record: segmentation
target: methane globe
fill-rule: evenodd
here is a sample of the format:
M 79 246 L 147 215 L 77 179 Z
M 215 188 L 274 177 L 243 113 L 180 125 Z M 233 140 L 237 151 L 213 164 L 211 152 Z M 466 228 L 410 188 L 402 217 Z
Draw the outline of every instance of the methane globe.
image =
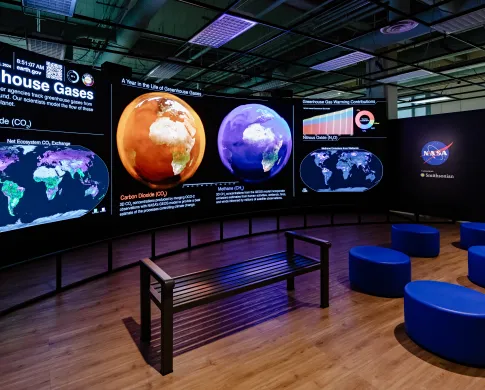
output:
M 226 116 L 220 127 L 218 135 L 218 146 L 220 158 L 228 170 L 242 181 L 249 183 L 259 183 L 267 180 L 278 174 L 287 163 L 290 157 L 292 146 L 291 131 L 286 121 L 275 110 L 260 104 L 245 104 L 237 107 Z
M 169 93 L 155 92 L 142 95 L 131 102 L 125 109 L 119 121 L 117 133 L 117 145 L 120 158 L 127 172 L 135 179 L 154 189 L 168 189 L 183 183 L 195 174 L 203 158 L 206 140 L 203 125 L 197 113 L 183 100 Z

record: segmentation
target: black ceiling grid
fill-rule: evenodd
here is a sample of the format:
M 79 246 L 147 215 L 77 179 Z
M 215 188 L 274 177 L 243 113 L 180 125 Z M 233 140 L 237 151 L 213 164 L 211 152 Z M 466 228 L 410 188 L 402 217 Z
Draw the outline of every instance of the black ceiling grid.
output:
M 485 90 L 485 39 L 485 0 L 274 0 L 109 0 L 101 2 L 78 0 L 74 13 L 70 18 L 22 7 L 22 0 L 0 0 L 0 41 L 27 47 L 33 38 L 64 46 L 66 60 L 99 67 L 101 60 L 108 58 L 132 68 L 134 77 L 188 88 L 242 95 L 258 94 L 267 95 L 271 89 L 291 89 L 296 97 L 327 96 L 340 92 L 343 97 L 365 96 L 367 89 L 383 85 L 379 80 L 401 75 L 401 80 L 384 83 L 397 86 L 399 102 L 418 96 L 444 96 L 454 100 L 464 100 Z M 190 42 L 224 16 L 242 18 L 255 26 L 217 48 Z M 356 52 L 367 54 L 373 58 L 319 71 L 311 67 Z M 174 64 L 175 71 L 156 80 L 150 71 L 165 64 Z M 151 15 L 141 14 L 138 21 L 132 14 L 144 4 L 149 4 Z M 391 35 L 386 27 L 402 25 L 410 28 Z M 122 34 L 136 37 L 129 42 L 118 39 Z M 418 71 L 419 78 L 405 78 L 410 71 Z M 474 22 L 467 28 L 460 28 L 467 21 Z

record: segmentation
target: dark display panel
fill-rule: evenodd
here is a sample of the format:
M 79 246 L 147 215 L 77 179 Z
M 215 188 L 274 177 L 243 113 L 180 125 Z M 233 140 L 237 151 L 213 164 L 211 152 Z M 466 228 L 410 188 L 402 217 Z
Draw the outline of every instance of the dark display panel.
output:
M 400 210 L 452 218 L 470 220 L 485 220 L 484 192 L 482 180 L 485 175 L 485 167 L 482 163 L 481 146 L 485 140 L 485 136 L 479 124 L 483 121 L 484 110 L 447 114 L 391 121 L 392 145 L 395 174 L 393 184 L 396 195 L 393 201 L 393 207 Z
M 293 101 L 237 98 L 204 95 L 196 91 L 180 90 L 162 86 L 124 79 L 121 86 L 113 86 L 112 100 L 113 156 L 112 181 L 113 216 L 120 219 L 120 229 L 145 228 L 226 215 L 290 207 L 292 195 L 293 157 Z
M 300 132 L 295 132 L 295 195 L 298 204 L 344 204 L 385 206 L 387 199 L 387 120 L 386 101 L 371 99 L 347 100 L 305 100 L 301 102 L 296 120 L 300 125 Z
M 221 96 L 125 79 L 118 85 L 105 82 L 101 73 L 89 68 L 55 60 L 3 44 L 0 48 L 0 177 L 0 245 L 15 256 L 1 261 L 6 264 L 137 231 L 204 219 L 301 206 L 344 204 L 387 207 L 387 128 L 385 102 L 376 100 L 328 101 Z M 20 245 L 27 236 L 29 245 Z
M 110 160 L 109 117 L 106 110 L 110 108 L 104 99 L 108 89 L 99 72 L 81 66 L 69 64 L 3 44 L 0 48 L 0 218 L 0 244 L 4 249 L 11 248 L 16 260 L 64 249 L 99 239 L 106 230 L 101 227 L 108 225 L 109 205 L 109 176 L 108 165 Z M 27 236 L 29 245 L 19 245 L 26 242 Z

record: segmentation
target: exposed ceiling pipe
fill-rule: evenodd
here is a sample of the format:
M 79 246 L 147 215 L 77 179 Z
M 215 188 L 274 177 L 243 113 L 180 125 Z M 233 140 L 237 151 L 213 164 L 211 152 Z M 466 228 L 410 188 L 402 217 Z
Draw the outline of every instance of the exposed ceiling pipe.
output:
M 386 35 L 376 31 L 346 42 L 346 45 L 354 47 L 357 50 L 362 49 L 375 52 L 381 49 L 395 44 L 404 41 L 416 38 L 430 33 L 430 28 L 420 23 L 415 29 L 399 34 L 392 34 Z M 329 59 L 337 57 L 343 51 L 339 48 L 331 48 L 306 58 L 302 62 L 306 62 L 310 65 L 325 61 Z M 432 23 L 441 19 L 445 16 L 433 9 L 416 15 L 416 17 L 428 23 Z M 457 12 L 463 12 L 469 9 L 476 7 L 476 0 L 461 1 L 461 5 Z M 449 17 L 449 13 L 445 15 Z
M 410 14 L 410 1 L 408 0 L 391 0 L 389 4 L 394 8 L 398 9 L 401 11 L 407 13 L 405 14 Z M 391 11 L 389 13 L 389 21 L 393 21 L 402 17 L 398 14 Z
M 382 34 L 378 31 L 373 32 L 352 40 L 345 42 L 346 45 L 355 47 L 357 51 L 359 47 L 365 50 L 374 51 L 391 46 L 396 43 L 416 38 L 431 33 L 429 25 L 445 18 L 450 18 L 449 11 L 445 12 L 433 8 L 413 16 L 428 24 L 428 26 L 420 24 L 414 29 L 405 33 L 386 35 Z M 338 48 L 331 48 L 305 58 L 300 60 L 300 62 L 308 62 L 309 65 L 314 64 L 327 59 L 338 56 L 341 50 Z M 452 1 L 442 5 L 447 5 L 452 2 L 450 9 L 453 9 L 456 14 L 468 12 L 466 11 L 476 8 L 477 4 L 477 0 L 460 0 L 458 1 Z M 324 88 L 328 88 L 331 83 L 326 83 Z
M 441 11 L 446 15 L 443 16 L 450 16 L 450 14 L 454 14 L 458 12 L 463 6 L 465 2 L 465 0 L 455 0 L 448 3 L 438 6 L 438 9 Z M 421 0 L 422 2 L 427 4 L 431 6 L 437 1 L 435 0 Z
M 316 10 L 312 7 L 312 8 L 300 16 L 300 22 L 296 22 L 293 28 L 304 23 L 307 17 Z M 271 37 L 271 38 L 255 48 L 254 47 L 244 53 L 250 53 L 250 51 L 254 50 L 270 42 L 277 37 L 283 36 L 289 32 L 289 31 L 277 34 L 276 37 Z M 233 53 L 226 56 L 223 60 L 219 61 L 225 63 L 235 57 L 241 57 L 241 53 Z M 318 5 L 316 9 L 321 9 L 334 0 L 325 0 Z M 199 71 L 189 77 L 187 80 L 190 80 L 202 74 L 206 73 L 206 71 Z M 264 16 L 268 11 L 265 9 L 255 16 L 257 17 L 260 16 Z M 244 66 L 244 64 L 239 64 L 233 60 L 231 63 L 234 66 Z M 274 3 L 267 8 L 275 9 Z M 278 1 L 278 6 L 280 3 L 284 3 L 287 1 Z M 182 81 L 174 85 L 182 84 Z M 250 85 L 250 82 L 245 82 Z M 218 64 L 220 62 L 217 62 L 214 64 Z M 220 79 L 220 77 L 216 79 Z
M 151 20 L 159 10 L 168 0 L 138 0 L 126 14 L 122 21 L 123 25 L 143 29 L 147 28 Z M 116 33 L 116 46 L 122 51 L 129 51 L 135 44 L 141 36 L 141 32 L 125 29 L 119 29 Z M 107 61 L 115 63 L 120 62 L 124 55 L 104 52 L 97 57 L 95 64 L 99 66 Z
M 328 32 L 329 22 L 332 20 L 340 20 L 340 24 L 342 19 L 348 15 L 359 15 L 357 21 L 369 15 L 360 15 L 362 8 L 366 3 L 361 0 L 353 0 L 342 7 L 338 8 L 334 12 L 330 11 L 328 14 L 324 14 L 323 17 L 329 19 L 324 21 L 313 19 L 299 28 L 301 28 L 308 24 L 307 28 L 312 25 L 316 26 L 314 33 L 322 34 Z M 300 37 L 293 41 L 291 46 L 287 46 L 283 45 L 275 47 L 266 54 L 276 57 L 285 53 L 292 49 L 300 46 L 308 40 L 304 37 Z M 253 67 L 265 61 L 259 58 L 243 57 L 240 66 L 249 66 Z M 252 79 L 236 85 L 248 86 L 255 85 Z M 221 91 L 227 93 L 232 93 L 233 91 L 230 87 Z M 217 81 L 224 80 L 224 76 L 216 77 Z M 374 8 L 371 12 L 372 13 L 378 12 L 378 8 Z

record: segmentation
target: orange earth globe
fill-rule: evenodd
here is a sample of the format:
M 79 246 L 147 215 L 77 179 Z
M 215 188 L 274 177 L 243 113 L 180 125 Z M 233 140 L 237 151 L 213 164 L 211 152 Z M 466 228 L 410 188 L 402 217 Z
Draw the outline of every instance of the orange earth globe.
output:
M 187 103 L 178 97 L 168 93 L 160 92 L 155 92 L 141 95 L 130 103 L 125 109 L 120 118 L 117 131 L 117 145 L 120 158 L 127 172 L 134 178 L 154 189 L 166 189 L 174 187 L 183 183 L 195 174 L 203 158 L 206 142 L 204 128 L 199 116 Z

